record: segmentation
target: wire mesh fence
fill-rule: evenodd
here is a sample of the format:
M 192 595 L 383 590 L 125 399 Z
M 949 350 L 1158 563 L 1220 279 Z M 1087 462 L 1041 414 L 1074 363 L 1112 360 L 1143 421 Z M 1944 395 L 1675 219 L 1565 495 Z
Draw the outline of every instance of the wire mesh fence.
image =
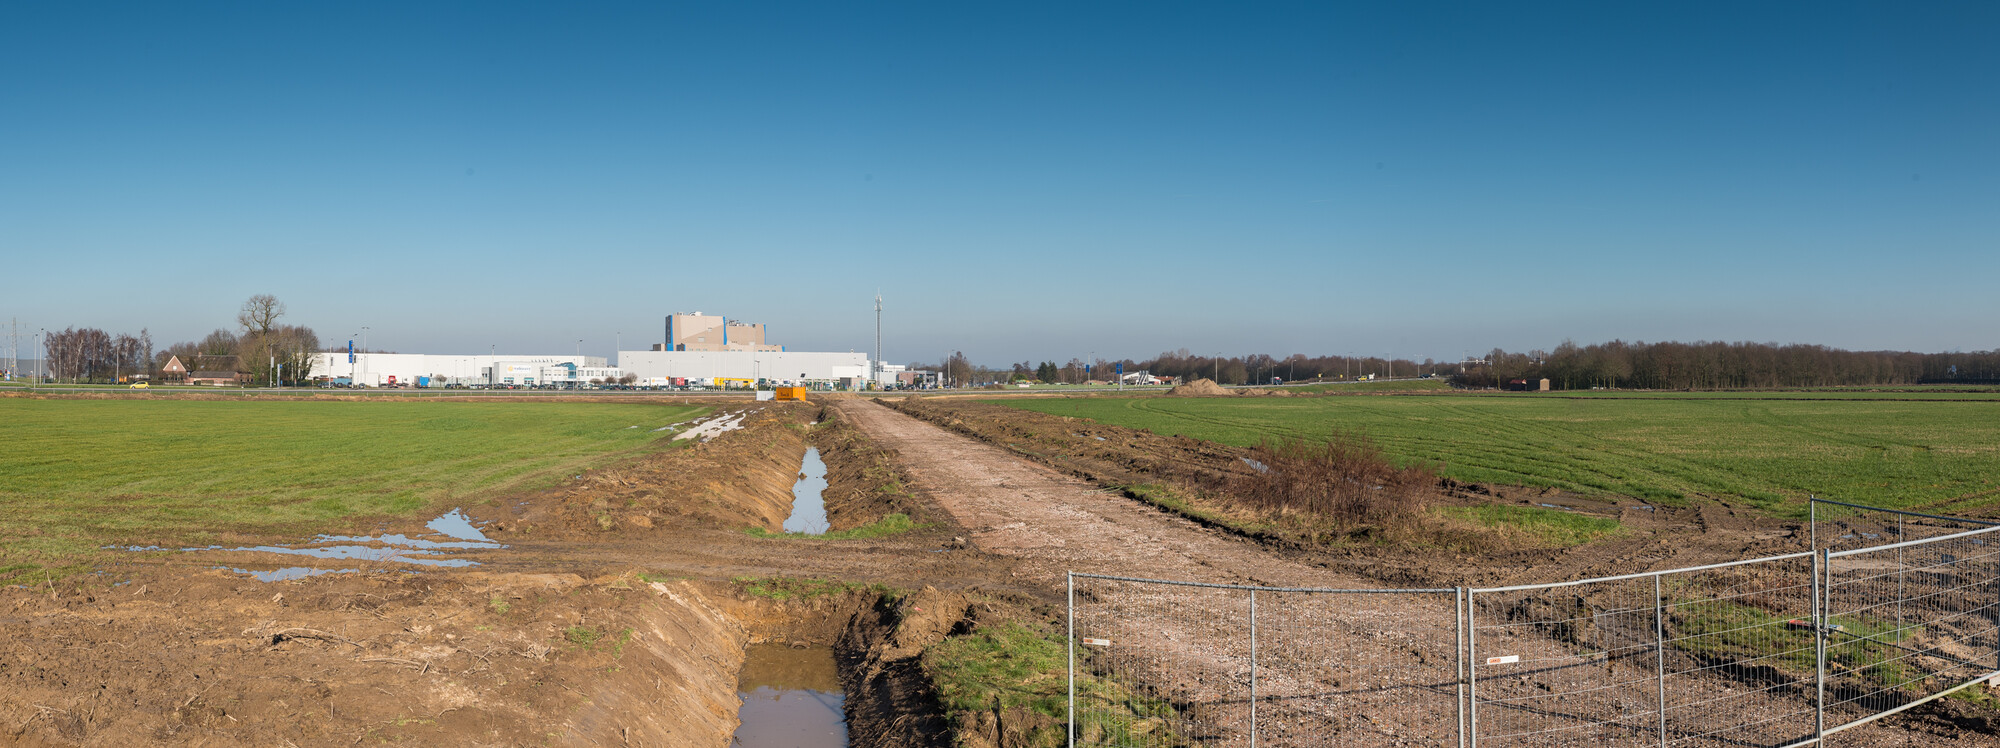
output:
M 1814 500 L 1810 551 L 1713 565 L 1535 585 L 1460 589 L 1334 590 L 1233 586 L 1071 574 L 1071 745 L 1136 746 L 1478 745 L 1499 746 L 1801 746 L 2000 674 L 2000 527 L 1981 521 L 1879 509 Z
M 1460 745 L 1462 648 L 1456 618 L 1458 590 L 1334 590 L 1195 584 L 1077 574 L 1071 575 L 1072 684 L 1075 745 L 1106 746 L 1289 746 Z
M 1914 705 L 1967 682 L 2000 671 L 2000 526 L 1886 546 L 1826 553 L 1825 642 L 1826 711 L 1833 731 Z

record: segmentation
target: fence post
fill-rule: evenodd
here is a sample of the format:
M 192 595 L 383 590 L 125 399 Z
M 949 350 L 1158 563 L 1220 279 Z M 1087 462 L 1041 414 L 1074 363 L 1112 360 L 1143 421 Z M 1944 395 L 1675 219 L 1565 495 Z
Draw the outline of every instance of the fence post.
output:
M 1074 575 L 1073 571 L 1066 571 L 1067 624 L 1068 632 L 1067 651 L 1068 673 L 1068 710 L 1067 743 L 1070 748 L 1074 748 L 1076 744 L 1075 669 L 1075 628 Z
M 1666 692 L 1664 678 L 1664 602 L 1661 575 L 1653 575 L 1655 598 L 1656 646 L 1656 678 L 1658 713 L 1657 712 L 1658 737 L 1661 748 L 1666 748 L 1668 744 L 1666 709 Z
M 1249 593 L 1250 651 L 1250 748 L 1256 748 L 1258 736 L 1257 713 L 1258 700 L 1257 685 L 1257 635 L 1256 590 L 1252 588 Z
M 1459 748 L 1466 748 L 1467 733 L 1466 724 L 1467 643 L 1465 637 L 1465 607 L 1466 589 L 1461 587 L 1457 589 L 1457 598 L 1455 602 L 1455 653 L 1457 661 L 1457 732 Z
M 1829 575 L 1826 586 L 1822 584 L 1822 575 L 1831 562 L 1826 550 L 1820 550 L 1813 558 L 1813 587 L 1814 607 L 1813 616 L 1815 645 L 1816 675 L 1815 721 L 1815 738 L 1823 742 L 1825 735 L 1826 641 L 1825 631 L 1827 602 L 1831 595 Z
M 1470 748 L 1478 748 L 1476 670 L 1478 663 L 1476 644 L 1476 620 L 1474 613 L 1476 609 L 1473 590 L 1465 589 L 1465 627 L 1467 660 L 1466 665 L 1467 687 L 1467 724 Z
M 1817 552 L 1819 548 L 1816 537 L 1817 533 L 1817 522 L 1816 513 L 1817 503 L 1816 496 L 1809 495 L 1809 550 Z

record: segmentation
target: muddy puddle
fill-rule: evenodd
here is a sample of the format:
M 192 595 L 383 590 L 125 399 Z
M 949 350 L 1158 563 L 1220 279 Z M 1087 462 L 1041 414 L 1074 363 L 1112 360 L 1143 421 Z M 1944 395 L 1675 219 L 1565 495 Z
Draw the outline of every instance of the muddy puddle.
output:
M 734 748 L 839 748 L 849 745 L 844 717 L 844 696 L 833 649 L 822 646 L 795 648 L 782 642 L 747 646 L 738 682 L 741 724 L 729 744 Z
M 828 486 L 827 469 L 817 447 L 811 447 L 806 451 L 800 470 L 800 477 L 792 489 L 794 500 L 791 514 L 783 524 L 784 531 L 811 534 L 823 534 L 830 528 L 823 493 Z
M 399 534 L 386 534 L 365 536 L 321 535 L 296 545 L 267 545 L 234 547 L 216 546 L 179 548 L 183 552 L 263 553 L 323 560 L 386 562 L 421 566 L 455 568 L 478 566 L 478 561 L 453 556 L 453 551 L 501 549 L 505 546 L 489 539 L 457 508 L 426 523 L 426 528 L 443 540 Z M 262 570 L 222 566 L 265 582 L 290 580 L 332 573 L 350 573 L 357 569 L 329 569 L 301 566 Z M 124 550 L 141 551 L 169 550 L 158 546 L 129 546 Z

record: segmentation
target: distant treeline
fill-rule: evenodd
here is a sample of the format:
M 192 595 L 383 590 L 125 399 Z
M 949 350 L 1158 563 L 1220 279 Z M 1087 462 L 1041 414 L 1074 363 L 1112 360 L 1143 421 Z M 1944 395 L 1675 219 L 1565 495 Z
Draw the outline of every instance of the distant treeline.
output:
M 2000 382 L 2000 351 L 1929 353 L 1882 351 L 1849 351 L 1820 345 L 1735 342 L 1611 342 L 1582 346 L 1566 341 L 1551 351 L 1508 352 L 1497 348 L 1479 358 L 1461 362 L 1417 361 L 1376 357 L 1290 355 L 1286 357 L 1257 354 L 1235 357 L 1197 355 L 1184 350 L 1163 353 L 1151 360 L 1091 361 L 1089 379 L 1107 380 L 1121 363 L 1125 372 L 1145 371 L 1178 379 L 1212 378 L 1225 385 L 1296 381 L 1352 379 L 1369 375 L 1405 377 L 1428 374 L 1447 378 L 1465 387 L 1499 387 L 1514 379 L 1549 379 L 1552 389 L 1626 388 L 1631 389 L 1707 389 L 1860 386 L 1954 383 L 1985 384 Z M 1004 382 L 1008 377 L 1073 382 L 1085 380 L 1084 361 L 1073 359 L 1066 365 L 1018 363 L 1011 370 L 978 368 L 976 379 Z
M 1880 351 L 1850 351 L 1818 345 L 1755 343 L 1694 342 L 1628 343 L 1621 341 L 1582 346 L 1567 341 L 1548 352 L 1511 353 L 1496 349 L 1485 356 L 1486 364 L 1468 366 L 1453 375 L 1454 382 L 1473 387 L 1495 386 L 1516 378 L 1533 379 L 1548 378 L 1554 389 L 1621 388 L 1648 389 L 1704 389 L 1857 386 L 1960 382 L 1969 384 L 2000 378 L 2000 351 L 1964 353 L 1925 353 Z

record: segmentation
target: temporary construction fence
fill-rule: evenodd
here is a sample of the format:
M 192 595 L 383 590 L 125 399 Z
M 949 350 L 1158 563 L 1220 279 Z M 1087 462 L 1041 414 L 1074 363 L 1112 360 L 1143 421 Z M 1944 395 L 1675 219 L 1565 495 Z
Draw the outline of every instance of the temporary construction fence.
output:
M 1809 550 L 1706 566 L 1542 584 L 1484 588 L 1390 589 L 1311 589 L 1181 582 L 1072 573 L 1069 580 L 1070 744 L 1108 746 L 1801 746 L 2000 675 L 2000 526 L 1980 521 L 1813 500 Z

